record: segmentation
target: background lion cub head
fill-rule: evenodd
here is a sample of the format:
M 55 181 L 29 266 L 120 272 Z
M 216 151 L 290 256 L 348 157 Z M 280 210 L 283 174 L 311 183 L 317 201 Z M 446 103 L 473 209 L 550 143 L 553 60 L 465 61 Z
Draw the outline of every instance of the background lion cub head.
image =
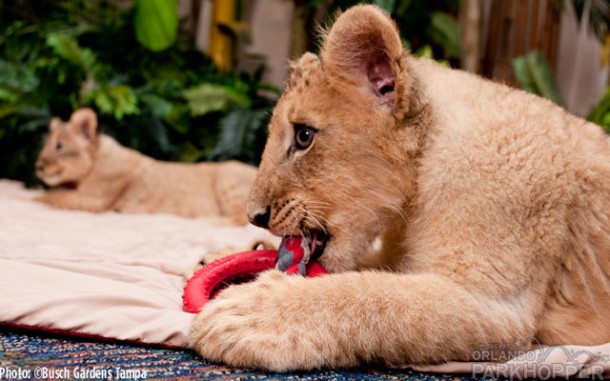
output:
M 53 118 L 50 123 L 48 136 L 36 162 L 36 172 L 38 177 L 48 185 L 54 186 L 72 183 L 77 183 L 89 173 L 94 163 L 95 145 L 97 141 L 97 119 L 95 113 L 89 109 L 80 109 L 73 113 L 69 121 L 65 122 L 58 118 Z

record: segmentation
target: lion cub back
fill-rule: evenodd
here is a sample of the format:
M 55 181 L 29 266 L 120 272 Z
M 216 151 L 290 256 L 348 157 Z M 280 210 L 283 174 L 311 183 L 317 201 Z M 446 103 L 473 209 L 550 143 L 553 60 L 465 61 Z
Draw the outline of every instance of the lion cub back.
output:
M 113 209 L 125 212 L 136 213 L 169 213 L 188 217 L 211 216 L 221 216 L 229 218 L 236 223 L 243 224 L 247 223 L 245 211 L 247 199 L 257 171 L 255 167 L 235 161 L 231 161 L 220 163 L 205 163 L 193 164 L 162 162 L 144 156 L 142 165 L 135 169 L 131 176 L 131 185 L 124 194 L 115 204 Z

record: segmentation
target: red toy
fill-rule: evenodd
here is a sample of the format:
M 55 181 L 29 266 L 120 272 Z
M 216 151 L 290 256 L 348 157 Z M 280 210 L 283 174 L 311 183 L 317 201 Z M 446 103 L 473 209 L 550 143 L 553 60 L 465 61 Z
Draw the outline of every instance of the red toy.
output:
M 308 242 L 299 236 L 289 236 L 284 238 L 278 251 L 270 250 L 256 250 L 239 253 L 222 258 L 204 266 L 193 275 L 186 283 L 182 297 L 184 310 L 193 313 L 198 313 L 205 304 L 223 289 L 232 284 L 244 283 L 254 280 L 260 272 L 271 269 L 276 268 L 289 274 L 299 274 L 310 277 L 327 274 L 325 268 L 315 260 L 310 260 L 310 255 L 320 248 L 318 240 L 314 239 Z

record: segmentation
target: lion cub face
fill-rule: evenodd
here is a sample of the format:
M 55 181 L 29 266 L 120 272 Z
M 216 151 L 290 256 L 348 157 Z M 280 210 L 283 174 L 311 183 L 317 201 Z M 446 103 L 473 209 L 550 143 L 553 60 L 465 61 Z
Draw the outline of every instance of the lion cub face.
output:
M 49 125 L 49 134 L 36 162 L 36 172 L 38 177 L 48 185 L 54 186 L 72 183 L 77 183 L 88 174 L 94 164 L 94 148 L 96 140 L 97 119 L 95 113 L 89 109 L 80 109 L 73 113 L 69 121 L 65 122 L 58 118 L 53 118 Z
M 405 71 L 406 59 L 395 24 L 381 11 L 363 7 L 354 7 L 338 18 L 326 38 L 320 58 L 308 52 L 294 65 L 288 85 L 273 114 L 269 128 L 269 136 L 249 204 L 249 218 L 252 223 L 267 228 L 276 235 L 297 234 L 316 237 L 327 244 L 320 260 L 330 272 L 354 269 L 360 255 L 366 252 L 371 243 L 402 215 L 409 180 L 402 176 L 405 166 L 414 165 L 405 158 L 405 147 L 415 144 L 418 139 L 413 129 L 404 128 L 404 119 L 408 111 L 408 79 Z

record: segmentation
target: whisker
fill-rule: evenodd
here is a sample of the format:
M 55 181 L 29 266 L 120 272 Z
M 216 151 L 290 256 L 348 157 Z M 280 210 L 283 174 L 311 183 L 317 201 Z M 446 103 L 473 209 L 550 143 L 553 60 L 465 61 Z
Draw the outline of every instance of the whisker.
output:
M 353 198 L 352 197 L 352 202 L 357 206 L 367 211 L 371 214 L 373 218 L 377 220 L 377 224 L 378 224 L 380 228 L 382 225 L 381 220 L 377 214 L 370 208 L 366 206 L 361 202 Z M 354 196 L 349 194 L 345 191 L 341 190 L 341 194 L 342 192 L 346 198 L 348 198 L 352 196 Z
M 398 214 L 399 214 L 402 219 L 407 224 L 407 220 L 405 216 L 404 217 L 404 212 L 400 205 L 395 202 L 390 201 L 387 197 L 385 197 L 381 194 L 373 190 L 369 189 L 368 191 L 373 195 L 384 201 L 388 204 L 389 208 Z
M 331 205 L 331 204 L 326 202 L 322 202 L 309 200 L 304 200 L 304 202 L 303 203 L 307 205 L 311 204 L 316 205 L 328 206 L 329 208 Z
M 310 210 L 309 213 L 316 218 L 323 221 L 326 225 L 326 226 L 330 226 L 342 232 L 348 236 L 348 237 L 352 237 L 352 232 L 347 230 L 344 228 L 338 225 L 319 215 L 318 215 Z
M 303 212 L 306 212 L 300 204 L 296 204 L 295 210 L 297 207 L 303 211 L 300 219 L 298 217 L 295 213 L 295 212 L 294 208 L 291 212 L 293 217 L 297 223 L 298 225 L 298 230 L 302 238 L 305 240 L 305 239 L 309 241 L 312 239 L 310 230 L 305 228 L 305 226 L 301 223 L 307 220 L 307 214 Z
M 302 207 L 299 208 L 302 210 L 304 217 L 305 220 L 312 222 L 318 226 L 319 226 L 322 231 L 326 234 L 327 233 L 325 228 L 315 217 L 315 216 L 310 215 L 309 211 Z

